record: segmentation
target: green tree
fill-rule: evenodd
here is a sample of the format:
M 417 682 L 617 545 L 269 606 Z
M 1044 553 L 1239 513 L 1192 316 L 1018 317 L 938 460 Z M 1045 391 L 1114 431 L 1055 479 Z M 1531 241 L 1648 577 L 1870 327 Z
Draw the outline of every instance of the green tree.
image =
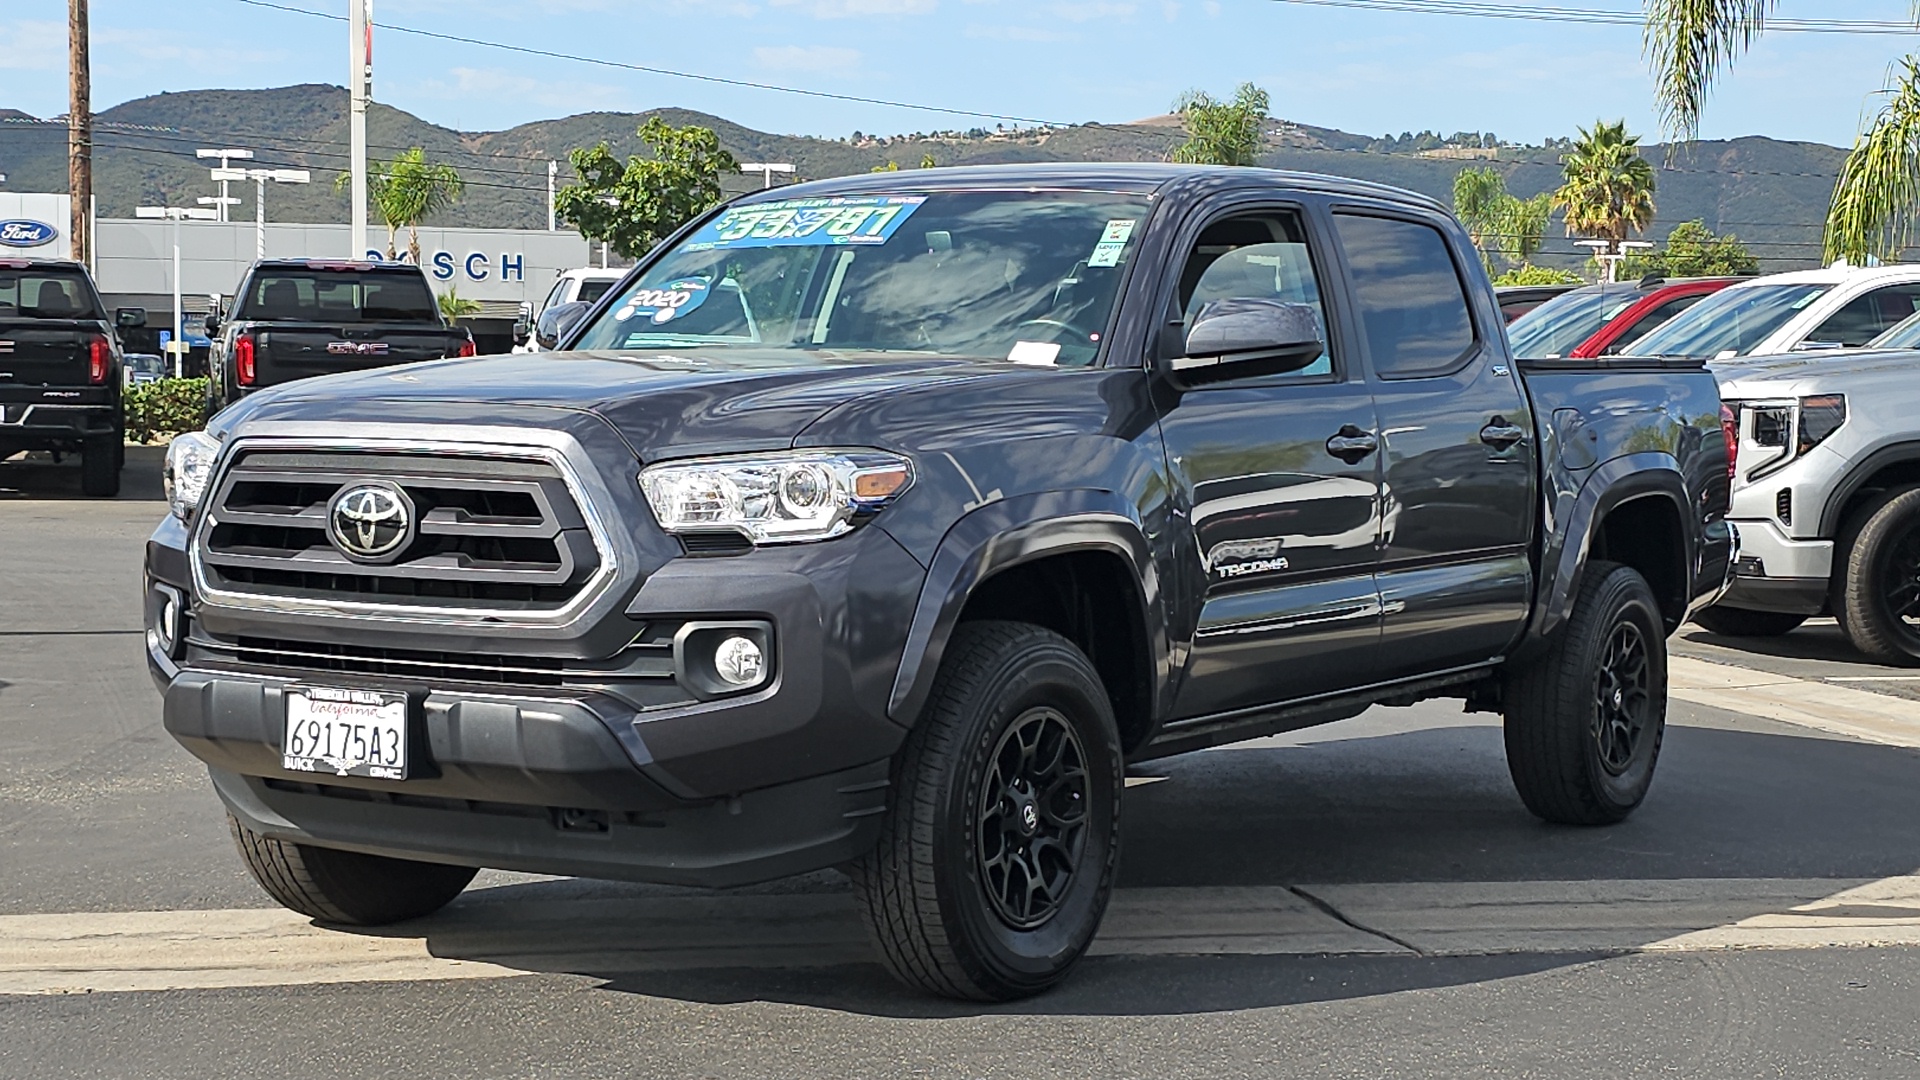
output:
M 1557 268 L 1528 265 L 1524 265 L 1507 271 L 1492 279 L 1495 286 L 1552 285 L 1563 284 L 1576 285 L 1583 284 L 1585 279 L 1570 271 Z
M 1270 105 L 1268 94 L 1250 82 L 1240 84 L 1231 101 L 1218 101 L 1199 89 L 1188 91 L 1175 101 L 1174 110 L 1183 120 L 1187 133 L 1187 141 L 1173 151 L 1172 159 L 1180 163 L 1249 166 L 1254 165 L 1263 145 L 1263 138 Z
M 1465 168 L 1454 179 L 1454 198 L 1456 214 L 1467 229 L 1490 274 L 1494 272 L 1496 255 L 1507 261 L 1524 265 L 1540 250 L 1553 208 L 1553 195 L 1544 193 L 1525 200 L 1508 193 L 1501 174 L 1493 167 Z
M 1553 196 L 1553 205 L 1564 210 L 1568 236 L 1581 235 L 1609 241 L 1611 251 L 1618 251 L 1620 242 L 1651 225 L 1655 212 L 1655 175 L 1651 164 L 1639 154 L 1639 136 L 1627 134 L 1624 120 L 1611 123 L 1597 121 L 1592 129 L 1579 129 L 1579 135 L 1563 160 L 1564 183 Z
M 605 242 L 623 257 L 638 258 L 686 222 L 718 204 L 722 195 L 719 176 L 739 171 L 735 158 L 721 147 L 714 131 L 698 126 L 675 128 L 658 117 L 651 117 L 636 132 L 653 154 L 647 158 L 631 156 L 622 164 L 604 142 L 590 148 L 573 150 L 568 158 L 579 180 L 555 193 L 556 216 L 577 228 L 586 239 Z
M 937 163 L 933 155 L 929 152 L 923 154 L 919 168 L 925 169 L 937 167 Z
M 415 147 L 401 153 L 390 161 L 369 163 L 368 192 L 371 209 L 388 228 L 387 257 L 397 259 L 397 232 L 404 226 L 408 231 L 408 252 L 416 266 L 421 258 L 417 229 L 424 220 L 445 210 L 458 201 L 464 193 L 464 182 L 455 168 L 448 164 L 429 161 L 423 148 Z M 351 173 L 342 173 L 336 180 L 336 190 L 351 190 Z
M 450 288 L 447 292 L 437 296 L 437 303 L 442 316 L 450 323 L 460 318 L 478 313 L 481 309 L 479 302 L 458 296 L 456 288 Z
M 1623 260 L 1622 275 L 1630 278 L 1654 273 L 1666 277 L 1695 277 L 1758 273 L 1758 261 L 1735 235 L 1717 235 L 1700 219 L 1677 224 L 1668 235 L 1664 249 L 1649 254 Z
M 1881 109 L 1860 134 L 1842 168 L 1831 199 L 1824 240 L 1825 256 L 1863 262 L 1870 256 L 1892 259 L 1909 245 L 1920 217 L 1920 55 L 1908 54 L 1894 65 Z M 1645 52 L 1656 80 L 1658 100 L 1667 130 L 1683 139 L 1694 139 L 1712 85 L 1763 32 L 1776 0 L 1646 0 Z M 1920 20 L 1920 0 L 1911 4 L 1914 19 Z

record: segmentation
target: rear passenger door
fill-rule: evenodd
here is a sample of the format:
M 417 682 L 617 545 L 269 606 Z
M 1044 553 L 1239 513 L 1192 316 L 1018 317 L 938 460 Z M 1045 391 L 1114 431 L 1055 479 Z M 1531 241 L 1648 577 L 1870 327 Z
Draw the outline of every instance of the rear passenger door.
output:
M 1920 309 L 1920 283 L 1910 282 L 1881 287 L 1862 294 L 1849 301 L 1798 344 L 1795 349 L 1859 348 Z
M 1378 572 L 1383 610 L 1382 678 L 1398 678 L 1478 663 L 1501 655 L 1525 626 L 1531 588 L 1530 540 L 1537 511 L 1532 415 L 1517 373 L 1507 358 L 1484 274 L 1443 219 L 1395 210 L 1353 208 L 1333 214 L 1354 309 L 1368 359 L 1368 375 L 1380 427 L 1383 508 Z

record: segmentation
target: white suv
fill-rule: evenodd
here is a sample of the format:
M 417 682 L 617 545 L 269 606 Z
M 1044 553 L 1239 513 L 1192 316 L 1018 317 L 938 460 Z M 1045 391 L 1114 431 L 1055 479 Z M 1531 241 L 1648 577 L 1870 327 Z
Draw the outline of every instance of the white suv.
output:
M 626 275 L 627 270 L 622 268 L 581 268 L 561 272 L 555 284 L 536 310 L 524 311 L 527 331 L 519 334 L 525 341 L 513 349 L 516 354 L 542 351 L 529 332 L 544 311 L 561 304 L 579 301 L 589 302 L 596 301 Z
M 1832 613 L 1858 649 L 1884 664 L 1920 665 L 1920 350 L 1878 348 L 1920 335 L 1920 317 L 1864 350 L 1842 354 L 1805 352 L 1715 365 L 1725 402 L 1737 418 L 1738 444 L 1730 519 L 1739 529 L 1740 548 L 1734 583 L 1721 602 L 1698 617 L 1697 622 L 1714 632 L 1751 636 L 1786 633 L 1814 614 Z
M 1712 360 L 1802 352 L 1859 348 L 1920 310 L 1920 265 L 1856 267 L 1839 263 L 1823 269 L 1777 274 L 1736 283 L 1710 296 L 1643 337 L 1631 350 L 1641 356 L 1681 356 Z

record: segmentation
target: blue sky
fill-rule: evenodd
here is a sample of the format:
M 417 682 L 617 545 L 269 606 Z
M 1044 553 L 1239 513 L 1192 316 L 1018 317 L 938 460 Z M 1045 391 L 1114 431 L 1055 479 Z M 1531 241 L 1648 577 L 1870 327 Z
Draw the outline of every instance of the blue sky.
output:
M 1626 117 L 1635 130 L 1654 132 L 1655 119 L 1636 28 L 1343 10 L 1263 0 L 377 0 L 375 20 L 545 49 L 795 87 L 1061 121 L 1124 121 L 1165 112 L 1175 95 L 1192 86 L 1223 94 L 1248 79 L 1268 89 L 1278 117 L 1365 133 L 1479 130 L 1533 142 L 1602 117 Z M 376 98 L 459 130 L 488 130 L 582 111 L 677 106 L 699 109 L 766 130 L 831 136 L 975 126 L 980 120 L 688 81 L 382 32 L 376 38 Z M 227 0 L 92 0 L 95 109 L 161 91 L 346 81 L 346 26 Z M 1752 134 L 1847 144 L 1896 55 L 1920 47 L 1920 37 L 1774 33 L 1741 62 L 1709 107 L 1703 131 L 1710 138 Z M 6 0 L 0 7 L 0 105 L 44 116 L 65 112 L 65 0 Z M 1780 15 L 1896 20 L 1908 14 L 1907 0 L 1784 0 Z M 1557 0 L 1562 5 L 1636 11 L 1634 0 Z M 285 4 L 345 14 L 345 0 L 279 0 Z

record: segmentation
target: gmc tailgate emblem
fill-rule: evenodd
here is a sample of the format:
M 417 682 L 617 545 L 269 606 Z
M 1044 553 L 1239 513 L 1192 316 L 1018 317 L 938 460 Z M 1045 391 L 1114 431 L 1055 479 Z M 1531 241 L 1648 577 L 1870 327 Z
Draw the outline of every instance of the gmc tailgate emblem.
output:
M 367 356 L 388 354 L 389 344 L 381 342 L 360 342 L 336 341 L 328 343 L 325 350 L 330 354 Z

